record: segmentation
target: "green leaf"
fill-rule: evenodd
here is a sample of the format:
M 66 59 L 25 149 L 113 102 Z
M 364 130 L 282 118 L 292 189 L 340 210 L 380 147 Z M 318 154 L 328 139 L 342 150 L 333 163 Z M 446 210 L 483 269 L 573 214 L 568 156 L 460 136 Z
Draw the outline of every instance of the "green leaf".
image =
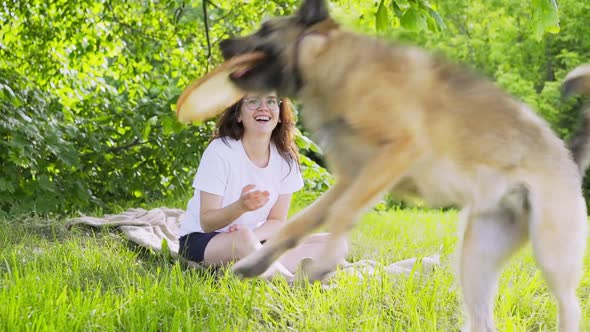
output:
M 0 93 L 1 91 L 4 96 L 2 97 L 5 99 L 12 100 L 15 98 L 15 94 L 12 89 L 8 85 L 0 84 Z
M 376 29 L 378 32 L 382 32 L 386 30 L 388 26 L 389 22 L 389 16 L 388 9 L 385 5 L 385 0 L 381 0 L 379 4 L 378 9 L 376 15 Z
M 445 24 L 443 19 L 438 12 L 431 7 L 429 3 L 425 0 L 418 0 L 418 4 L 422 7 L 422 9 L 426 11 L 429 15 L 435 22 L 438 28 L 442 31 L 447 29 L 446 24 Z
M 165 116 L 164 117 L 162 121 L 162 126 L 163 134 L 167 136 L 173 134 L 182 132 L 186 127 L 185 125 L 179 122 L 176 118 L 175 113 L 172 113 Z
M 151 133 L 152 127 L 153 126 L 158 122 L 158 118 L 157 116 L 153 116 L 147 121 L 143 131 L 142 136 L 143 140 L 146 141 Z
M 299 149 L 304 150 L 309 150 L 310 146 L 310 144 L 304 139 L 302 135 L 299 135 L 295 136 L 295 142 Z
M 403 17 L 403 12 L 402 10 L 396 2 L 395 0 L 393 1 L 392 2 L 392 7 L 394 12 L 396 16 L 400 19 Z
M 560 32 L 559 19 L 558 8 L 557 4 L 555 0 L 532 0 L 533 13 L 532 16 L 533 33 L 536 39 L 540 40 L 545 32 L 553 33 L 554 34 Z
M 171 253 L 168 242 L 166 238 L 163 238 L 161 242 L 161 254 L 167 259 L 171 259 L 172 256 Z
M 59 150 L 58 156 L 59 160 L 63 161 L 66 165 L 76 168 L 78 168 L 80 163 L 79 162 L 79 155 L 77 150 L 76 150 L 71 146 L 67 146 Z
M 4 191 L 5 192 L 14 193 L 16 188 L 15 187 L 12 181 L 0 177 L 0 192 Z
M 401 25 L 405 28 L 411 30 L 419 31 L 427 29 L 427 22 L 425 17 L 417 10 L 412 7 L 410 7 L 404 14 L 400 21 Z
M 308 150 L 316 153 L 320 153 L 321 154 L 322 152 L 319 146 L 309 138 L 301 133 L 301 132 L 297 127 L 295 130 L 295 142 L 299 149 L 304 150 Z

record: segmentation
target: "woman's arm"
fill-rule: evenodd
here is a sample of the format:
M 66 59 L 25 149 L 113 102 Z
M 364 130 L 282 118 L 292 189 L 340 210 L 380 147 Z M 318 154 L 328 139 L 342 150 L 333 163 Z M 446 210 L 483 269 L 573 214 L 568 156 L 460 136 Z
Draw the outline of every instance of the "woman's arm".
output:
M 227 206 L 222 208 L 223 196 L 216 195 L 206 192 L 200 191 L 200 222 L 204 232 L 213 232 L 226 226 L 246 212 L 255 210 L 261 207 L 267 203 L 269 199 L 269 195 L 268 191 L 259 191 L 261 190 L 249 191 L 255 187 L 254 185 L 247 185 L 242 190 L 241 197 L 235 202 Z
M 260 241 L 266 240 L 271 237 L 275 235 L 286 223 L 288 213 L 291 201 L 292 194 L 284 194 L 279 196 L 276 202 L 269 213 L 268 219 L 258 228 L 254 232 L 257 237 Z

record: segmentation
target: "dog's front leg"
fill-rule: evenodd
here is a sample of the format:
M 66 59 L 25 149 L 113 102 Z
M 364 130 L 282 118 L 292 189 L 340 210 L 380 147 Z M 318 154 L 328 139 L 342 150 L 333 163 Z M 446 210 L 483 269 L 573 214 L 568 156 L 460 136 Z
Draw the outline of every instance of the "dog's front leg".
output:
M 277 235 L 269 239 L 260 249 L 245 257 L 232 266 L 232 270 L 236 275 L 244 277 L 252 277 L 260 275 L 269 268 L 272 263 L 276 260 L 286 251 L 296 246 L 301 240 L 324 222 L 326 214 L 330 207 L 337 199 L 349 184 L 346 177 L 338 179 L 335 184 L 312 204 L 294 216 Z
M 362 210 L 378 199 L 381 194 L 395 185 L 420 156 L 420 152 L 411 140 L 406 140 L 404 145 L 395 145 L 395 149 L 390 145 L 385 146 L 376 153 L 376 158 L 368 161 L 360 171 L 358 175 L 342 195 L 329 210 L 326 222 L 330 226 L 331 235 L 323 250 L 322 260 L 317 260 L 307 266 L 304 272 L 310 281 L 323 279 L 325 275 L 334 270 L 343 257 L 340 257 L 340 252 L 341 243 L 347 240 L 349 231 L 353 228 Z

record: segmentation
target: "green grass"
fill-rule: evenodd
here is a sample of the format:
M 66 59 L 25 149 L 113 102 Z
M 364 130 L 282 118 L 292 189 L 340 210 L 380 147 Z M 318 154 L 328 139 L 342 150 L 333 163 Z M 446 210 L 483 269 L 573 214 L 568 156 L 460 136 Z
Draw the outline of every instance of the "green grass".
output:
M 292 288 L 280 281 L 269 283 L 257 280 L 242 281 L 223 271 L 219 272 L 195 271 L 133 246 L 116 233 L 79 227 L 67 231 L 62 220 L 44 220 L 29 216 L 0 222 L 0 331 L 40 330 L 83 331 L 100 330 L 163 331 L 276 331 L 294 330 L 301 331 L 379 331 L 456 331 L 462 322 L 458 290 L 451 265 L 451 258 L 455 245 L 456 213 L 430 210 L 400 210 L 367 214 L 353 232 L 350 259 L 375 259 L 385 264 L 406 258 L 441 253 L 443 266 L 430 275 L 419 277 L 391 277 L 381 273 L 381 278 L 360 278 L 340 274 L 336 279 L 338 286 L 327 290 L 318 285 Z M 512 260 L 503 273 L 495 311 L 499 331 L 555 331 L 556 306 L 548 291 L 527 247 Z M 586 331 L 590 315 L 590 273 L 586 272 L 578 293 L 582 300 Z M 295 202 L 294 210 L 303 204 Z

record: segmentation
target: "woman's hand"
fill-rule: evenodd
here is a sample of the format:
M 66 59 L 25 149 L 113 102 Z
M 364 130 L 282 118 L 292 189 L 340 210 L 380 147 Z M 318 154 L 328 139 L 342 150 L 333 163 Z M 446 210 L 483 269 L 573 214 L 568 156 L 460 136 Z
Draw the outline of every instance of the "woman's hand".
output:
M 256 185 L 246 185 L 242 190 L 241 196 L 239 202 L 241 209 L 246 212 L 249 211 L 253 211 L 258 209 L 265 205 L 269 200 L 270 195 L 268 191 L 263 191 L 257 190 L 251 191 Z
M 223 196 L 216 195 L 201 191 L 200 196 L 201 200 L 200 221 L 202 229 L 206 232 L 212 232 L 222 228 L 228 225 L 242 215 L 247 212 L 256 210 L 268 203 L 270 195 L 268 191 L 252 190 L 256 185 L 247 185 L 242 190 L 240 198 L 231 204 L 222 208 L 222 204 Z

